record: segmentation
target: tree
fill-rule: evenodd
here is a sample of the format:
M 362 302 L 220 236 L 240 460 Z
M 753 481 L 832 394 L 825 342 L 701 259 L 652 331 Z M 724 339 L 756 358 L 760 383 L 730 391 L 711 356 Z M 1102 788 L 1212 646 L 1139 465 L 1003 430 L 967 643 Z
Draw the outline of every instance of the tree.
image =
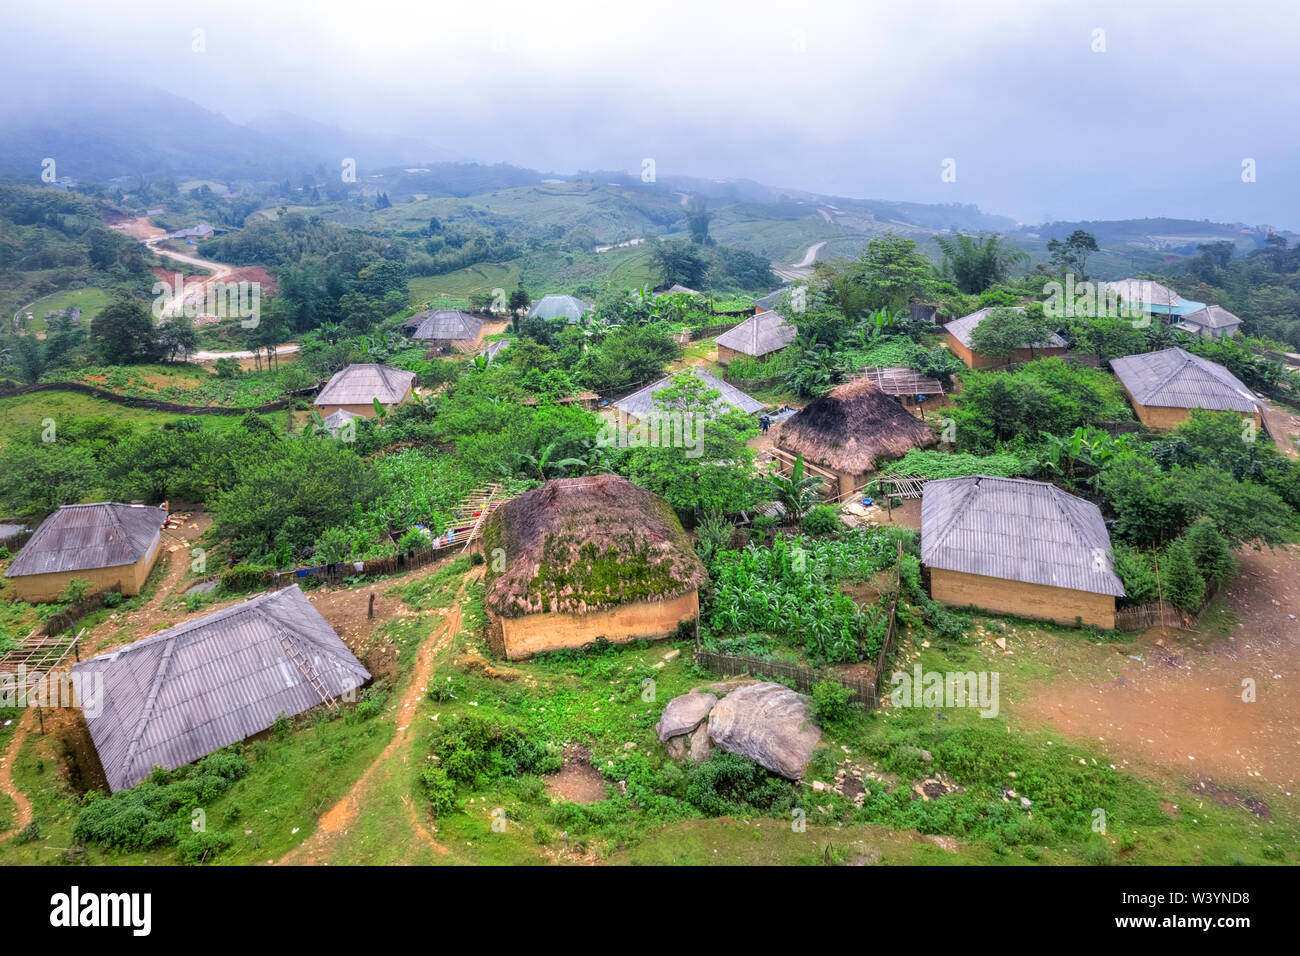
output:
M 90 449 L 82 446 L 53 443 L 10 442 L 4 449 L 5 480 L 0 482 L 0 511 L 23 516 L 43 516 L 63 505 L 81 502 L 97 485 L 101 471 Z
M 1162 588 L 1165 598 L 1176 607 L 1184 611 L 1193 612 L 1199 609 L 1205 593 L 1206 581 L 1196 566 L 1186 541 L 1179 538 L 1169 542 L 1165 550 L 1161 570 Z
M 779 473 L 774 463 L 773 471 L 766 480 L 767 487 L 784 509 L 788 524 L 799 524 L 805 515 L 820 501 L 820 492 L 825 480 L 819 476 L 806 475 L 804 458 L 801 453 L 797 458 L 788 477 Z
M 1235 574 L 1237 569 L 1236 561 L 1227 540 L 1222 536 L 1209 518 L 1201 518 L 1192 524 L 1185 536 L 1187 545 L 1195 565 L 1205 578 L 1208 586 L 1214 588 Z
M 935 240 L 944 254 L 943 272 L 953 279 L 960 291 L 967 294 L 977 294 L 1006 279 L 1015 264 L 1028 260 L 1028 255 L 1010 244 L 1003 236 L 997 233 L 978 237 L 962 234 L 952 237 L 936 236 Z
M 705 284 L 709 266 L 708 261 L 700 251 L 685 243 L 677 242 L 659 242 L 654 252 L 654 260 L 663 285 L 681 284 L 691 288 L 699 288 Z
M 157 331 L 157 347 L 168 362 L 173 362 L 178 356 L 183 362 L 198 348 L 199 336 L 192 320 L 182 312 L 178 312 L 160 325 Z
M 858 267 L 854 272 L 856 280 L 864 284 L 868 308 L 888 308 L 891 312 L 905 307 L 914 299 L 927 294 L 933 285 L 933 272 L 930 262 L 918 251 L 915 241 L 889 233 L 870 240 L 860 257 Z
M 156 356 L 155 330 L 150 312 L 126 292 L 115 292 L 113 301 L 94 318 L 91 329 L 91 338 L 107 364 L 132 364 L 148 360 Z
M 693 242 L 699 245 L 705 245 L 710 243 L 708 234 L 709 224 L 714 215 L 708 210 L 706 201 L 697 197 L 691 197 L 686 204 L 686 219 L 687 227 Z
M 1000 307 L 992 309 L 971 331 L 971 345 L 974 350 L 995 359 L 1009 359 L 1018 349 L 1029 348 L 1032 359 L 1034 346 L 1042 346 L 1055 331 L 1055 323 L 1046 317 L 1040 307 L 1031 306 L 1026 308 Z
M 1049 261 L 1059 275 L 1073 274 L 1077 282 L 1087 281 L 1086 263 L 1091 253 L 1098 252 L 1099 247 L 1093 235 L 1081 229 L 1075 229 L 1065 240 L 1051 239 L 1047 245 Z

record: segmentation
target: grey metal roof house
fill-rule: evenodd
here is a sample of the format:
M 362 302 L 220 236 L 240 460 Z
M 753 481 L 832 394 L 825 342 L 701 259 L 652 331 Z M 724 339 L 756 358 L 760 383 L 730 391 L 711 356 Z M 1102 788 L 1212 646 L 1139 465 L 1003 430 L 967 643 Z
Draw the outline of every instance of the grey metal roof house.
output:
M 324 426 L 330 433 L 336 437 L 339 430 L 343 428 L 349 421 L 362 418 L 362 416 L 343 408 L 339 408 L 322 420 Z
M 115 651 L 72 666 L 74 687 L 108 782 L 114 791 L 136 785 L 158 765 L 172 770 L 269 728 L 281 713 L 292 716 L 361 686 L 371 676 L 296 586 L 265 594 L 150 636 Z
M 404 323 L 404 327 L 413 329 L 412 337 L 417 340 L 452 341 L 472 341 L 477 339 L 483 327 L 483 320 L 466 312 L 455 310 L 429 310 L 414 315 Z
M 6 577 L 63 573 L 136 564 L 158 546 L 163 523 L 167 520 L 167 511 L 160 506 L 105 503 L 65 505 L 44 520 L 4 573 Z
M 416 373 L 385 365 L 375 364 L 352 364 L 336 372 L 320 392 L 314 403 L 319 406 L 336 405 L 371 405 L 375 399 L 386 405 L 400 403 L 413 386 L 416 379 Z
M 665 295 L 676 294 L 682 294 L 699 295 L 698 290 L 691 289 L 680 284 L 675 283 L 665 290 L 660 291 L 653 294 L 654 299 Z
M 968 315 L 954 320 L 944 325 L 944 329 L 953 335 L 960 343 L 968 348 L 972 348 L 971 333 L 988 315 L 996 307 L 986 307 Z M 1053 331 L 1046 342 L 1026 343 L 1023 348 L 1066 348 L 1069 344 L 1058 334 Z M 1023 311 L 1023 307 L 1012 307 L 1015 312 Z
M 571 323 L 579 321 L 583 315 L 591 311 L 592 305 L 574 296 L 565 294 L 547 294 L 532 304 L 528 314 L 532 318 L 553 319 L 562 318 Z
M 726 349 L 752 357 L 760 357 L 784 348 L 794 342 L 798 329 L 777 312 L 769 310 L 756 314 L 718 336 L 716 342 L 720 349 Z
M 754 307 L 761 312 L 775 309 L 781 306 L 783 298 L 792 291 L 792 286 L 785 286 L 763 296 L 753 300 Z
M 490 343 L 483 349 L 478 352 L 478 355 L 482 356 L 492 361 L 497 359 L 501 352 L 508 348 L 512 340 L 508 339 L 500 339 Z
M 649 420 L 658 408 L 654 400 L 654 394 L 672 385 L 673 372 L 663 378 L 614 403 L 614 408 L 635 420 Z M 763 403 L 706 371 L 694 366 L 682 370 L 692 372 L 710 388 L 718 390 L 721 394 L 718 401 L 752 415 L 766 407 Z
M 1099 508 L 1048 483 L 1010 478 L 975 476 L 927 481 L 922 492 L 922 561 L 927 567 L 1012 581 L 1121 597 L 1126 592 L 1112 569 L 1110 540 Z
M 1111 359 L 1112 369 L 1135 403 L 1140 405 L 1186 409 L 1228 410 L 1244 413 L 1261 413 L 1260 404 L 1249 388 L 1224 367 L 1180 348 L 1174 348 Z
M 1208 305 L 1198 310 L 1182 315 L 1177 324 L 1185 330 L 1206 337 L 1215 338 L 1234 335 L 1242 324 L 1242 320 L 1229 311 L 1217 305 Z

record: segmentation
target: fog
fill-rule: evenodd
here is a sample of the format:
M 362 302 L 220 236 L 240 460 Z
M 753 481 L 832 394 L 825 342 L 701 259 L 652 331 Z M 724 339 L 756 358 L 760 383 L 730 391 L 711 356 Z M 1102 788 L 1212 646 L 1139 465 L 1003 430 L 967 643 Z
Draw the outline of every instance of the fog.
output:
M 553 3 L 237 2 L 44 3 L 8 9 L 0 77 L 9 107 L 42 103 L 41 93 L 76 75 L 78 89 L 54 102 L 111 96 L 116 84 L 155 86 L 243 123 L 280 110 L 364 134 L 404 137 L 421 145 L 411 162 L 459 158 L 569 173 L 582 169 L 640 170 L 643 158 L 654 158 L 659 173 L 741 179 L 846 196 L 971 204 L 1026 221 L 1166 215 L 1300 227 L 1297 100 L 1293 63 L 1300 7 L 1259 2 L 1023 2 L 783 3 L 759 2 Z M 1253 159 L 1258 181 L 1242 182 L 1242 163 Z M 940 178 L 946 159 L 954 160 L 955 182 Z

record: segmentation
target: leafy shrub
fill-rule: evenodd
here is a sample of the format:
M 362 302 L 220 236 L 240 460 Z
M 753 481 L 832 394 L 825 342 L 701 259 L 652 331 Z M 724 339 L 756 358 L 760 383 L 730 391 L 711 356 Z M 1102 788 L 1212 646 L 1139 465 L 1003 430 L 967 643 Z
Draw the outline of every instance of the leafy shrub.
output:
M 65 586 L 59 594 L 57 599 L 59 603 L 74 605 L 82 601 L 90 592 L 93 585 L 89 580 L 78 578 L 72 578 Z
M 479 785 L 503 776 L 514 777 L 524 774 L 541 774 L 557 772 L 563 764 L 560 750 L 538 739 L 528 737 L 522 730 L 497 718 L 474 715 L 458 715 L 440 726 L 432 748 L 447 776 L 458 784 Z
M 230 847 L 234 841 L 231 835 L 222 831 L 191 831 L 179 838 L 178 845 L 184 865 L 201 865 L 209 863 L 219 854 Z
M 348 559 L 352 550 L 351 536 L 346 529 L 339 527 L 329 527 L 323 531 L 316 541 L 313 548 L 313 552 L 317 561 L 324 564 L 340 563 Z
M 107 608 L 115 608 L 119 606 L 123 600 L 123 596 L 120 591 L 106 591 L 103 595 L 103 605 Z
M 1123 585 L 1126 593 L 1121 602 L 1127 605 L 1137 605 L 1153 602 L 1157 599 L 1159 591 L 1157 577 L 1149 556 L 1143 552 L 1133 548 L 1117 545 L 1113 551 L 1113 569 Z
M 1185 539 L 1179 538 L 1170 542 L 1165 549 L 1163 573 L 1164 593 L 1175 607 L 1185 611 L 1194 611 L 1199 609 L 1205 593 L 1206 584 L 1205 579 L 1193 560 L 1191 552 Z
M 42 830 L 38 821 L 32 820 L 17 833 L 14 838 L 15 843 L 20 844 L 25 844 L 33 842 L 42 837 Z
M 268 584 L 272 568 L 268 566 L 243 563 L 222 570 L 220 578 L 220 585 L 223 591 L 236 592 L 253 590 L 263 588 Z
M 802 529 L 809 534 L 820 536 L 830 535 L 844 527 L 839 520 L 837 510 L 829 505 L 817 505 L 805 516 L 802 522 Z
M 456 796 L 456 784 L 442 767 L 434 765 L 425 766 L 421 774 L 421 782 L 435 816 L 445 815 L 454 811 L 457 807 Z
M 290 719 L 285 712 L 282 711 L 277 715 L 272 724 L 271 728 L 277 739 L 282 740 L 286 738 L 289 732 L 291 725 Z
M 420 528 L 411 528 L 401 536 L 398 542 L 398 551 L 404 554 L 428 549 L 431 544 L 431 539 L 427 531 Z
M 1192 524 L 1185 537 L 1193 562 L 1206 580 L 1207 586 L 1214 587 L 1236 574 L 1237 565 L 1230 545 L 1210 519 L 1202 517 Z
M 708 816 L 738 815 L 750 810 L 766 812 L 775 815 L 788 811 L 793 804 L 793 788 L 789 782 L 770 773 L 756 763 L 740 755 L 715 750 L 710 759 L 696 767 L 691 773 L 686 793 L 689 802 Z
M 812 685 L 811 692 L 813 716 L 823 725 L 838 723 L 847 718 L 852 712 L 851 700 L 853 691 L 834 678 L 828 676 Z

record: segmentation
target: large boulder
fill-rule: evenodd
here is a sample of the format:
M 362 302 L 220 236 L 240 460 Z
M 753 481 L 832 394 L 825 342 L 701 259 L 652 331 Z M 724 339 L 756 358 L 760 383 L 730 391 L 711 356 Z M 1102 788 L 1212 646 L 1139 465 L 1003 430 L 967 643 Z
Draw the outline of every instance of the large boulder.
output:
M 810 722 L 808 698 L 776 683 L 757 683 L 735 689 L 710 709 L 708 719 L 708 736 L 718 748 L 743 755 L 769 770 L 793 780 L 799 780 L 820 738 L 820 728 Z
M 706 693 L 692 692 L 674 698 L 667 703 L 655 729 L 660 741 L 665 742 L 674 737 L 691 734 L 707 717 L 718 701 L 717 695 Z

